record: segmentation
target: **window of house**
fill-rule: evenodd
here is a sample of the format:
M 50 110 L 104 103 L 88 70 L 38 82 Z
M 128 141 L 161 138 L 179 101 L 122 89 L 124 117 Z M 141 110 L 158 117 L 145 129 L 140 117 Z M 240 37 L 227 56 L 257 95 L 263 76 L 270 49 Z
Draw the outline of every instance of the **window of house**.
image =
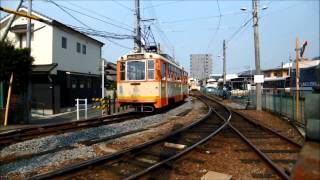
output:
M 77 80 L 74 78 L 72 78 L 70 84 L 71 82 L 71 88 L 75 89 L 76 87 L 77 89 Z
M 62 45 L 61 43 L 62 47 L 62 48 L 66 49 L 67 47 L 67 38 L 62 36 L 61 39 Z
M 84 88 L 85 86 L 85 81 L 84 80 L 80 80 L 79 84 L 80 86 L 80 88 Z
M 83 44 L 82 47 L 82 53 L 85 54 L 86 54 L 86 45 Z
M 148 79 L 154 79 L 154 60 L 148 60 Z
M 120 80 L 125 80 L 125 62 L 121 62 L 120 65 Z
M 92 87 L 92 83 L 91 79 L 87 79 L 87 88 L 91 88 Z
M 77 43 L 77 52 L 80 53 L 81 51 L 81 45 L 78 41 Z

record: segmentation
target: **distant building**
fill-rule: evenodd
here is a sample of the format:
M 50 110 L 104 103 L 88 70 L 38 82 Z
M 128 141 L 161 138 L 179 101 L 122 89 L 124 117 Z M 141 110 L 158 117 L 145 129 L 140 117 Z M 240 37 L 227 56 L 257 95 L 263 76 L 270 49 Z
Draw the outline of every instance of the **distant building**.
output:
M 279 68 L 275 68 L 263 70 L 264 77 L 267 78 L 283 77 L 286 78 L 284 77 L 288 77 L 290 76 L 289 73 L 289 68 L 287 67 L 277 67 Z
M 76 98 L 88 98 L 89 100 L 93 97 L 101 97 L 101 79 L 99 69 L 99 63 L 101 60 L 101 49 L 103 43 L 84 34 L 66 25 L 37 12 L 33 11 L 32 15 L 39 17 L 50 22 L 50 25 L 32 19 L 31 54 L 35 60 L 33 64 L 32 77 L 32 98 L 33 110 L 40 110 L 44 109 L 46 114 L 51 114 L 60 112 L 74 106 Z M 26 46 L 27 18 L 18 16 L 14 20 L 7 37 L 18 48 L 22 48 Z M 9 15 L 0 20 L 0 34 L 3 34 L 8 22 L 12 15 Z M 20 8 L 19 12 L 27 12 L 27 8 Z
M 302 59 L 299 63 L 299 82 L 300 90 L 313 90 L 320 91 L 320 59 L 316 58 L 311 59 L 313 60 L 306 59 Z M 295 89 L 296 83 L 295 79 L 296 69 L 295 67 L 296 65 L 294 61 L 291 70 L 291 85 L 292 89 Z
M 190 57 L 190 76 L 197 79 L 202 80 L 206 80 L 204 79 L 208 78 L 212 71 L 212 55 L 210 54 L 191 54 Z

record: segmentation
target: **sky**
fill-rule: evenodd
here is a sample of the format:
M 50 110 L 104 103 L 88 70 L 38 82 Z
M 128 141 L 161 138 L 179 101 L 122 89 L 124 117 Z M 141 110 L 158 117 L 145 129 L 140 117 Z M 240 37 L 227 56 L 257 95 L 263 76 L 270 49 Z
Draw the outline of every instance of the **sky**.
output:
M 225 39 L 227 44 L 226 57 L 228 74 L 241 72 L 246 70 L 255 69 L 254 46 L 252 20 L 252 0 L 207 0 L 203 1 L 197 0 L 158 0 L 154 1 L 148 0 L 140 0 L 141 19 L 155 19 L 151 21 L 144 21 L 141 27 L 150 26 L 156 41 L 165 52 L 175 57 L 178 62 L 189 72 L 190 54 L 209 53 L 213 58 L 213 66 L 212 73 L 222 73 L 222 44 Z M 305 41 L 309 42 L 304 54 L 305 58 L 312 58 L 320 55 L 319 34 L 319 0 L 259 0 L 258 5 L 260 48 L 260 63 L 262 69 L 274 68 L 288 62 L 290 57 L 295 58 L 295 42 L 298 37 L 301 44 Z M 33 0 L 33 9 L 43 14 L 68 25 L 86 28 L 123 35 L 133 35 L 134 18 L 133 13 L 134 1 L 116 0 L 70 0 L 66 1 L 58 0 Z M 129 52 L 133 46 L 133 39 L 122 40 L 93 37 L 105 43 L 102 49 L 102 57 L 111 62 L 115 62 L 121 56 Z M 19 2 L 18 0 L 0 0 L 0 6 L 6 8 L 15 9 Z M 4 17 L 7 13 L 1 12 L 0 17 Z M 246 11 L 239 10 L 246 7 Z

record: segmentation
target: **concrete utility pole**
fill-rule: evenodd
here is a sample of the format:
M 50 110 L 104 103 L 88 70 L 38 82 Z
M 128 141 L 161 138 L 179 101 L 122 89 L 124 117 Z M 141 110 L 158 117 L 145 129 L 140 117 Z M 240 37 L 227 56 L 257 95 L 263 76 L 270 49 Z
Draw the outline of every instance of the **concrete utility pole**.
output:
M 226 83 L 226 44 L 224 39 L 223 44 L 223 85 L 227 84 Z
M 9 21 L 9 22 L 5 30 L 4 31 L 3 35 L 2 33 L 1 41 L 5 40 L 6 37 L 13 22 L 16 17 L 16 14 L 13 14 Z M 23 2 L 23 0 L 20 0 L 20 2 L 16 9 L 17 12 L 20 8 Z
M 299 58 L 300 50 L 300 43 L 298 38 L 296 38 L 296 50 L 295 48 L 296 54 L 296 62 L 295 66 L 296 70 L 295 72 L 296 82 L 296 118 L 299 122 L 300 118 L 300 103 L 299 99 L 300 95 L 299 88 L 299 73 L 300 75 L 299 70 L 300 72 L 299 68 L 299 64 L 300 56 Z
M 101 66 L 101 74 L 102 78 L 101 76 L 102 80 L 101 84 L 102 88 L 102 98 L 106 97 L 105 96 L 104 91 L 104 82 L 105 70 L 104 66 L 105 68 L 105 61 L 106 60 L 102 59 Z
M 31 32 L 31 28 L 32 30 L 31 25 L 31 18 L 28 18 L 27 29 L 27 48 L 31 48 L 31 34 L 32 36 Z M 28 16 L 31 16 L 32 10 L 32 0 L 28 0 Z
M 135 14 L 134 12 L 135 19 L 134 38 L 134 47 L 137 53 L 140 53 L 141 51 L 141 36 L 140 19 L 140 0 L 135 0 Z
M 258 23 L 258 19 L 257 4 L 257 0 L 252 0 L 253 15 L 253 19 L 254 37 L 255 57 L 255 63 L 256 71 L 255 75 L 259 75 L 261 74 L 260 65 L 260 57 L 259 42 L 259 38 Z M 260 110 L 262 109 L 261 104 L 261 83 L 256 83 L 256 110 Z

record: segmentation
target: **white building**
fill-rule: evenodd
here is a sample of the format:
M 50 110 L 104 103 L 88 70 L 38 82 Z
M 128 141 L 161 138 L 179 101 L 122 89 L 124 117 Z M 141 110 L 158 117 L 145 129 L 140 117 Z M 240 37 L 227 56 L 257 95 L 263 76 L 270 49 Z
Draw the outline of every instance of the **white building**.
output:
M 34 11 L 33 10 L 32 15 L 39 17 L 51 23 L 49 24 L 32 20 L 31 55 L 35 60 L 33 64 L 32 81 L 32 94 L 33 104 L 39 108 L 43 108 L 47 109 L 49 113 L 55 113 L 60 112 L 61 108 L 74 106 L 74 98 L 88 98 L 101 96 L 100 83 L 99 61 L 101 61 L 101 49 L 103 43 L 88 36 L 51 18 Z M 13 23 L 7 36 L 7 39 L 14 43 L 17 48 L 21 48 L 26 47 L 26 40 L 27 18 L 23 17 L 17 16 Z M 12 15 L 9 15 L 0 20 L 0 34 L 2 34 L 7 25 Z M 27 8 L 20 8 L 20 11 L 27 12 Z

